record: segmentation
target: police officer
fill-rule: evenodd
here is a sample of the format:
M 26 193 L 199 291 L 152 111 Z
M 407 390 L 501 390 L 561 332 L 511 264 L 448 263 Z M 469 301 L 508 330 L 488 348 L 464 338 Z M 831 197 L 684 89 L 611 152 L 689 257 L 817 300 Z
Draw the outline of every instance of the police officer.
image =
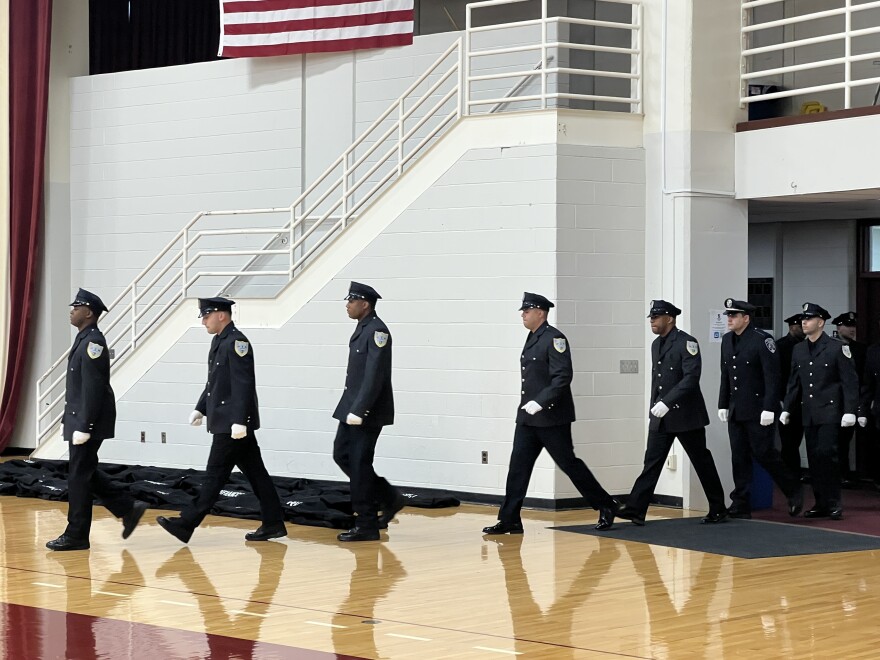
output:
M 852 359 L 861 383 L 863 378 L 867 355 L 867 345 L 857 340 L 857 313 L 853 311 L 841 313 L 830 322 L 837 327 L 837 337 L 849 347 L 852 354 Z M 838 455 L 841 479 L 841 486 L 848 487 L 853 486 L 858 477 L 850 467 L 850 448 L 852 439 L 856 432 L 857 426 L 840 428 L 838 439 Z M 858 447 L 863 447 L 860 441 Z
M 116 416 L 115 396 L 110 383 L 110 359 L 106 341 L 97 324 L 99 316 L 108 309 L 98 296 L 84 289 L 80 289 L 71 305 L 70 322 L 78 331 L 69 354 L 66 378 L 65 406 L 62 421 L 63 440 L 69 442 L 68 511 L 68 524 L 64 534 L 46 544 L 49 549 L 57 551 L 88 550 L 92 511 L 93 495 L 97 495 L 104 506 L 115 516 L 123 520 L 122 538 L 128 538 L 139 522 L 146 508 L 146 504 L 135 500 L 98 468 L 98 452 L 105 439 L 114 437 Z
M 803 436 L 803 426 L 800 407 L 796 407 L 791 413 L 788 424 L 778 424 L 781 446 L 781 457 L 789 471 L 796 476 L 801 476 L 801 464 L 800 447 Z M 804 341 L 805 336 L 801 327 L 802 313 L 797 313 L 783 320 L 789 326 L 789 332 L 776 340 L 777 352 L 779 356 L 780 370 L 780 396 L 784 396 L 786 387 L 791 369 L 792 353 L 795 345 Z
M 835 520 L 843 519 L 843 510 L 841 504 L 837 444 L 838 432 L 841 427 L 850 427 L 855 424 L 859 403 L 859 383 L 850 347 L 824 333 L 825 322 L 831 315 L 819 305 L 807 302 L 802 307 L 803 317 L 802 324 L 807 340 L 795 346 L 792 357 L 792 365 L 780 420 L 784 424 L 788 423 L 793 409 L 801 406 L 809 464 L 816 504 L 803 515 L 808 518 L 830 517 Z
M 234 467 L 238 467 L 249 482 L 260 503 L 262 523 L 258 529 L 245 535 L 247 541 L 262 541 L 287 536 L 280 499 L 263 461 L 254 432 L 260 428 L 253 348 L 245 335 L 235 327 L 231 317 L 232 300 L 217 297 L 198 300 L 199 314 L 208 333 L 213 335 L 208 358 L 208 381 L 188 422 L 193 426 L 200 426 L 207 416 L 207 429 L 213 436 L 204 482 L 198 496 L 176 517 L 158 516 L 157 521 L 164 529 L 184 543 L 188 543 L 194 530 L 211 510 Z
M 779 359 L 775 342 L 770 335 L 751 325 L 757 307 L 747 302 L 728 298 L 725 302 L 728 330 L 722 338 L 721 353 L 721 373 L 718 410 L 719 419 L 728 425 L 734 483 L 728 514 L 734 518 L 751 518 L 752 459 L 756 460 L 770 475 L 788 499 L 789 514 L 796 517 L 804 507 L 799 477 L 787 469 L 774 445 L 774 424 L 779 407 L 780 393 Z
M 650 396 L 649 427 L 643 471 L 637 479 L 626 504 L 618 509 L 617 515 L 639 525 L 645 525 L 645 516 L 668 454 L 676 436 L 689 457 L 705 492 L 710 506 L 709 513 L 702 519 L 702 523 L 710 524 L 724 521 L 728 515 L 725 505 L 723 488 L 711 453 L 706 444 L 705 428 L 710 422 L 699 384 L 701 373 L 701 356 L 698 343 L 695 338 L 676 327 L 676 320 L 681 310 L 665 300 L 652 300 L 648 316 L 652 333 L 658 336 L 651 345 L 652 367 L 652 380 Z
M 339 422 L 333 448 L 334 461 L 350 479 L 352 506 L 357 517 L 355 527 L 336 536 L 342 542 L 379 540 L 379 529 L 385 528 L 403 506 L 404 500 L 400 492 L 374 470 L 373 461 L 378 438 L 384 426 L 394 424 L 394 407 L 392 385 L 392 339 L 388 328 L 375 312 L 376 303 L 381 297 L 371 286 L 351 281 L 346 301 L 346 308 L 349 318 L 356 320 L 357 325 L 350 339 L 345 388 L 333 416 Z
M 555 305 L 542 295 L 525 292 L 520 310 L 523 324 L 529 331 L 521 356 L 522 387 L 504 499 L 499 514 L 499 522 L 483 529 L 483 534 L 523 534 L 523 527 L 520 514 L 534 465 L 543 447 L 570 479 L 589 505 L 599 511 L 598 530 L 606 530 L 612 526 L 617 503 L 601 486 L 584 462 L 574 454 L 571 425 L 575 420 L 575 408 L 570 386 L 573 376 L 571 348 L 564 334 L 547 322 L 548 311 Z

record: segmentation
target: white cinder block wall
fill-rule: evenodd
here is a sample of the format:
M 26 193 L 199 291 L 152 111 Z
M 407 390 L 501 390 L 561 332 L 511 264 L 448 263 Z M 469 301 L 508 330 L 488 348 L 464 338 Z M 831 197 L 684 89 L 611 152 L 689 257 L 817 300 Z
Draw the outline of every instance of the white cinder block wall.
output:
M 643 280 L 641 273 L 643 195 L 640 180 L 641 150 L 589 149 L 551 145 L 470 151 L 281 329 L 248 330 L 255 349 L 263 426 L 259 436 L 270 472 L 342 480 L 330 454 L 336 423 L 330 417 L 344 381 L 347 341 L 353 329 L 342 302 L 350 278 L 372 283 L 384 297 L 377 308 L 394 336 L 394 376 L 397 422 L 384 433 L 377 452 L 378 469 L 396 483 L 492 494 L 503 493 L 518 398 L 519 352 L 526 336 L 517 311 L 523 290 L 540 291 L 559 299 L 559 313 L 553 317 L 571 338 L 575 349 L 575 388 L 581 421 L 576 425 L 577 447 L 602 482 L 615 492 L 627 491 L 640 458 L 643 432 L 641 377 L 617 374 L 619 359 L 639 359 L 642 354 Z M 104 445 L 104 460 L 199 467 L 204 464 L 210 437 L 184 424 L 204 381 L 209 336 L 194 328 L 120 401 L 117 440 Z M 553 499 L 578 495 L 545 457 L 534 474 L 530 496 Z M 582 184 L 593 191 L 584 196 L 572 181 L 556 183 L 557 172 L 584 172 L 593 167 L 595 182 Z M 489 465 L 480 464 L 481 451 L 489 451 Z M 147 432 L 147 443 L 138 442 L 141 430 Z

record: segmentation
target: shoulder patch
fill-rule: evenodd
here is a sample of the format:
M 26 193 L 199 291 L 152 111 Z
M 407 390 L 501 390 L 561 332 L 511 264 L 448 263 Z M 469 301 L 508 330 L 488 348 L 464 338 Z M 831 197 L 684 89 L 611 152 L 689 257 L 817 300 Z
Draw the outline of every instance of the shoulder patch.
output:
M 87 349 L 87 353 L 91 359 L 95 359 L 101 356 L 104 350 L 104 346 L 93 342 L 89 342 Z
M 771 354 L 776 352 L 776 344 L 772 338 L 768 337 L 764 340 L 765 345 Z
M 389 334 L 385 332 L 379 331 L 374 331 L 374 342 L 379 348 L 383 348 L 387 343 L 389 338 Z
M 686 349 L 691 355 L 696 356 L 699 352 L 699 347 L 697 341 L 686 341 Z
M 241 357 L 245 357 L 249 351 L 249 343 L 246 341 L 235 340 L 234 347 L 235 353 Z
M 567 343 L 566 338 L 563 337 L 553 338 L 553 346 L 556 351 L 560 353 L 564 353 L 567 349 Z
M 850 348 L 848 345 L 844 345 L 842 348 L 843 355 L 844 354 L 847 358 L 851 358 L 852 356 Z

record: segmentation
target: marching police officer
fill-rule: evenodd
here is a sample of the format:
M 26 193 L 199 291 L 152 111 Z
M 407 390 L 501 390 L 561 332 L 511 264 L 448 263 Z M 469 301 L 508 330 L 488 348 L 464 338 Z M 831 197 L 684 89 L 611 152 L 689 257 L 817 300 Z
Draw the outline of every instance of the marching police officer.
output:
M 542 295 L 525 292 L 521 308 L 523 324 L 529 331 L 521 356 L 522 387 L 504 500 L 499 513 L 499 522 L 483 529 L 483 534 L 523 534 L 520 514 L 534 465 L 543 447 L 570 479 L 589 505 L 600 512 L 596 530 L 606 530 L 612 526 L 617 503 L 601 486 L 584 462 L 574 454 L 571 425 L 575 420 L 575 408 L 570 386 L 573 376 L 571 348 L 564 334 L 547 322 L 547 313 L 555 305 Z
M 800 446 L 803 436 L 803 426 L 800 407 L 796 407 L 791 413 L 788 424 L 777 424 L 781 443 L 781 457 L 789 471 L 796 476 L 801 476 L 801 465 Z M 783 320 L 789 326 L 789 332 L 776 340 L 777 352 L 779 356 L 780 370 L 780 396 L 784 396 L 791 368 L 792 354 L 795 345 L 804 341 L 805 336 L 801 327 L 802 313 L 797 313 Z
M 857 341 L 857 312 L 849 311 L 839 315 L 830 322 L 837 327 L 837 337 L 850 348 L 854 365 L 861 383 L 864 375 L 868 346 L 862 342 Z M 849 487 L 857 480 L 857 476 L 850 467 L 850 448 L 852 439 L 856 432 L 857 426 L 840 428 L 838 439 L 838 454 L 842 487 Z M 859 441 L 858 448 L 864 446 Z
M 788 423 L 793 409 L 800 405 L 804 424 L 808 458 L 816 504 L 803 515 L 808 518 L 830 517 L 835 520 L 843 519 L 843 510 L 841 505 L 837 443 L 839 428 L 854 426 L 859 405 L 859 382 L 849 346 L 828 336 L 824 331 L 825 322 L 831 315 L 819 305 L 807 302 L 802 307 L 803 317 L 802 324 L 807 340 L 795 346 L 792 357 L 792 365 L 780 420 L 784 424 Z
M 350 479 L 352 506 L 357 517 L 355 527 L 338 535 L 338 540 L 346 542 L 379 540 L 379 529 L 386 528 L 405 503 L 400 491 L 375 472 L 373 462 L 378 438 L 384 426 L 394 424 L 394 407 L 392 385 L 392 338 L 388 328 L 375 312 L 376 303 L 381 297 L 371 286 L 351 281 L 346 301 L 346 308 L 349 318 L 356 320 L 357 325 L 350 339 L 345 388 L 332 417 L 339 421 L 333 449 L 334 461 Z
M 702 519 L 702 523 L 710 524 L 724 521 L 728 515 L 725 505 L 723 488 L 711 453 L 706 444 L 705 428 L 710 422 L 699 384 L 701 373 L 701 357 L 699 345 L 695 338 L 676 327 L 676 319 L 682 310 L 664 300 L 652 300 L 648 316 L 652 332 L 658 336 L 651 345 L 652 365 L 652 380 L 650 396 L 649 427 L 643 471 L 637 479 L 626 504 L 618 509 L 617 515 L 639 525 L 645 525 L 645 516 L 668 454 L 676 436 L 689 457 L 705 492 L 710 506 L 710 512 Z
M 264 541 L 285 536 L 287 531 L 283 521 L 283 512 L 278 494 L 263 461 L 255 433 L 260 427 L 255 377 L 253 348 L 245 335 L 235 327 L 231 317 L 232 300 L 216 297 L 199 299 L 199 315 L 208 333 L 213 335 L 208 358 L 208 380 L 189 421 L 192 426 L 200 426 L 207 416 L 207 429 L 213 436 L 204 482 L 198 496 L 176 517 L 158 516 L 157 521 L 164 529 L 184 543 L 188 543 L 194 531 L 210 511 L 236 465 L 250 483 L 260 503 L 262 523 L 258 529 L 245 535 L 247 541 Z
M 728 298 L 725 303 L 729 331 L 722 337 L 721 354 L 721 374 L 718 409 L 719 420 L 728 424 L 734 483 L 728 514 L 734 518 L 751 518 L 752 458 L 766 470 L 788 498 L 789 514 L 796 517 L 804 506 L 799 478 L 787 469 L 774 445 L 774 424 L 780 401 L 780 385 L 779 362 L 776 345 L 771 336 L 751 324 L 757 307 L 747 302 Z
M 105 507 L 123 522 L 122 538 L 128 538 L 139 522 L 146 508 L 146 504 L 135 500 L 98 468 L 98 451 L 105 439 L 114 437 L 116 416 L 115 396 L 110 384 L 110 359 L 106 341 L 97 324 L 99 316 L 108 309 L 98 296 L 84 289 L 80 289 L 71 305 L 70 322 L 79 331 L 69 352 L 66 379 L 65 406 L 62 421 L 63 439 L 69 443 L 68 510 L 68 524 L 64 534 L 46 544 L 49 549 L 57 551 L 88 550 L 92 511 L 93 495 L 97 495 Z

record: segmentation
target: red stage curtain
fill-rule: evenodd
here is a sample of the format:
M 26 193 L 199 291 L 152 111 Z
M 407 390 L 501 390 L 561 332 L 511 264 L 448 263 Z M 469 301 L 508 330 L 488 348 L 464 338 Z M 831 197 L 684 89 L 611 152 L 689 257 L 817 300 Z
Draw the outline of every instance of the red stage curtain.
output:
M 34 329 L 34 299 L 41 249 L 43 192 L 52 6 L 52 0 L 9 0 L 9 65 L 10 195 L 10 255 L 9 310 L 13 319 L 8 336 L 8 363 L 0 410 L 0 450 L 4 449 L 11 439 L 25 382 Z

